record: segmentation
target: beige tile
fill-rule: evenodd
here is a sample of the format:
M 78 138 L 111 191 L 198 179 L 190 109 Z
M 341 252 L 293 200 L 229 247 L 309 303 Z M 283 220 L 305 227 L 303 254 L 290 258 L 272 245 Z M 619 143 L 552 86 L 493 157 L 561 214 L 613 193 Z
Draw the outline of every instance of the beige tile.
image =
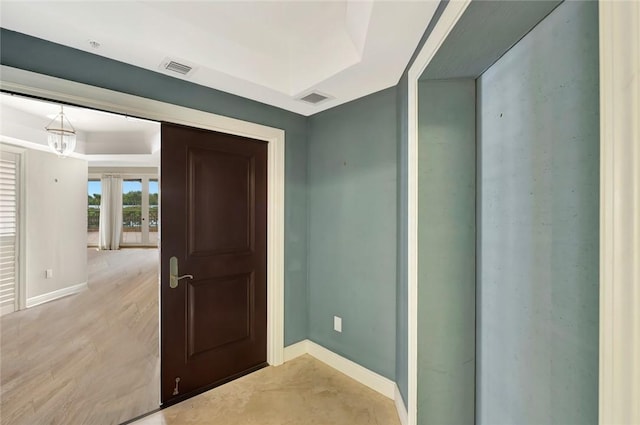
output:
M 185 425 L 189 424 L 246 425 L 400 425 L 393 401 L 360 384 L 309 356 L 303 356 L 279 367 L 269 367 L 212 390 L 135 422 L 136 425 Z

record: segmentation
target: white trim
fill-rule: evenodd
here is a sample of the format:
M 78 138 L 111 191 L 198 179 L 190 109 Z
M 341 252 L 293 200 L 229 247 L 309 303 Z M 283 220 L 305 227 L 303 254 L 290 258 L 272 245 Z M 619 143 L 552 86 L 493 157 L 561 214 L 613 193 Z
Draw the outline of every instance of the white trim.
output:
M 613 2 L 605 1 L 599 3 L 600 79 L 600 256 L 599 424 L 640 424 L 640 319 L 640 26 L 640 3 L 636 1 Z
M 152 120 L 170 122 L 268 141 L 268 200 L 267 223 L 267 296 L 268 300 L 267 323 L 267 360 L 269 364 L 276 365 L 282 364 L 284 347 L 284 188 L 285 166 L 285 134 L 283 130 L 197 110 L 65 80 L 5 66 L 0 67 L 0 89 L 73 104 Z
M 310 340 L 307 340 L 308 354 L 364 385 L 374 390 L 388 398 L 394 399 L 395 389 L 395 383 L 387 378 L 380 375 L 350 360 L 345 358 Z
M 418 316 L 418 171 L 418 80 L 423 72 L 472 0 L 451 0 L 448 4 L 429 37 L 408 71 L 408 256 L 407 260 L 408 264 L 408 399 L 407 403 L 408 425 L 417 425 L 417 384 Z
M 2 307 L 0 307 L 0 316 L 4 316 L 4 315 L 12 313 L 16 311 L 15 309 L 15 305 L 6 305 Z
M 62 298 L 67 296 L 76 294 L 86 289 L 87 287 L 87 282 L 82 282 L 82 283 L 63 288 L 57 290 L 33 297 L 27 298 L 26 303 L 26 307 L 29 308 Z
M 305 354 L 309 353 L 308 344 L 309 340 L 303 340 L 288 346 L 284 348 L 284 362 L 287 362 Z
M 401 425 L 408 425 L 408 417 L 405 404 L 397 384 L 384 377 L 361 366 L 309 340 L 304 340 L 285 347 L 284 352 L 285 363 L 305 354 L 309 354 L 331 367 L 343 373 L 353 379 L 385 396 L 394 400 L 395 405 Z
M 396 396 L 397 386 L 394 382 L 350 360 L 341 356 L 322 346 L 310 340 L 307 339 L 285 347 L 285 358 L 287 362 L 306 353 L 310 355 L 336 370 L 346 375 L 364 385 L 393 400 Z
M 408 421 L 407 412 L 405 404 L 397 384 L 315 343 L 309 340 L 303 340 L 294 344 L 285 347 L 284 352 L 285 363 L 305 354 L 309 354 L 331 367 L 345 374 L 351 378 L 393 400 L 396 408 L 401 425 L 407 425 Z
M 269 141 L 268 152 L 268 167 L 267 248 L 268 257 L 267 272 L 267 301 L 268 305 L 267 316 L 267 357 L 269 364 L 276 366 L 282 364 L 284 360 L 284 245 L 285 219 L 285 194 L 284 190 L 285 174 L 285 150 L 284 131 L 272 129 L 276 132 Z
M 396 383 L 395 390 L 394 399 L 396 408 L 401 425 L 408 425 L 408 414 L 403 398 Z
M 118 175 L 124 179 L 128 179 L 147 178 L 151 180 L 159 178 L 159 173 L 154 174 L 146 173 L 121 173 L 116 170 L 111 172 L 99 173 L 88 173 L 88 180 L 100 180 L 104 174 L 112 175 Z

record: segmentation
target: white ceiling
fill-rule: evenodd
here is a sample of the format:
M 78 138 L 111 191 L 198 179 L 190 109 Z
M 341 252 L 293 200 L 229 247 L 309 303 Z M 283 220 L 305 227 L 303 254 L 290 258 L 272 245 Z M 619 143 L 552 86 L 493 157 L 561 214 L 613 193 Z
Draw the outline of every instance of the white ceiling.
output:
M 416 47 L 438 4 L 438 0 L 406 1 L 188 1 L 14 1 L 2 0 L 0 22 L 2 27 L 145 68 L 276 106 L 305 115 L 310 115 L 396 84 Z M 195 67 L 194 71 L 185 77 L 160 67 L 168 58 Z M 315 106 L 296 99 L 312 91 L 328 95 L 332 98 Z M 88 41 L 98 41 L 101 47 L 93 48 Z
M 70 106 L 65 106 L 63 111 L 76 131 L 77 141 L 75 152 L 72 156 L 87 160 L 91 166 L 159 166 L 160 134 L 160 123 L 89 109 Z M 49 151 L 45 128 L 60 111 L 60 105 L 56 103 L 0 93 L 0 137 L 3 141 L 34 149 Z

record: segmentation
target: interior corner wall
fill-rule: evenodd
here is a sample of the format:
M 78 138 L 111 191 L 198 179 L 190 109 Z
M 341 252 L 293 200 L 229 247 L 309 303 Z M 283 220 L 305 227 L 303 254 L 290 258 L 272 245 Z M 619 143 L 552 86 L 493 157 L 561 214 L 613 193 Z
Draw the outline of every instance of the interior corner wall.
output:
M 87 282 L 87 211 L 87 161 L 71 158 L 60 158 L 56 155 L 36 150 L 26 150 L 25 184 L 26 208 L 24 215 L 26 231 L 25 239 L 26 291 L 26 299 L 28 304 L 30 299 L 52 293 Z M 46 278 L 45 271 L 50 268 L 53 273 L 52 278 Z
M 479 164 L 478 221 L 478 372 L 477 424 L 540 424 L 585 425 L 598 423 L 599 275 L 599 92 L 598 2 L 565 1 L 478 79 Z
M 395 377 L 396 315 L 396 166 L 397 132 L 396 87 L 393 87 L 309 117 L 308 172 L 309 225 L 309 336 L 311 340 L 393 381 Z M 342 333 L 334 331 L 334 315 L 342 318 Z
M 474 424 L 475 370 L 475 260 L 476 220 L 475 216 L 476 188 L 476 101 L 474 80 L 419 81 L 418 123 L 419 127 L 418 209 L 418 377 L 417 400 L 418 424 Z
M 5 29 L 0 29 L 0 62 L 4 65 L 120 92 L 278 128 L 285 130 L 285 280 L 284 284 L 285 308 L 285 346 L 307 338 L 307 196 L 306 192 L 307 154 L 307 117 L 244 98 L 96 55 Z

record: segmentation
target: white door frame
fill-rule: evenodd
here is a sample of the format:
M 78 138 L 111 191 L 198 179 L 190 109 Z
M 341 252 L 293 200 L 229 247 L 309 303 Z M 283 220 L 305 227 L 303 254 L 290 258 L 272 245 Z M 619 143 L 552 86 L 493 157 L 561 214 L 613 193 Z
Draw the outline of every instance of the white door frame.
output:
M 600 254 L 599 424 L 640 423 L 640 347 L 640 2 L 634 1 L 599 1 L 601 167 L 600 180 Z M 409 70 L 408 81 L 408 326 L 408 411 L 409 425 L 417 425 L 417 380 L 418 244 L 418 80 L 469 4 L 469 0 L 452 0 L 449 4 Z
M 417 425 L 417 386 L 418 314 L 418 166 L 418 81 L 423 72 L 466 9 L 471 0 L 451 0 L 448 4 L 427 40 L 408 71 L 408 218 L 408 301 L 408 398 L 407 403 L 408 425 Z
M 640 331 L 640 2 L 636 1 L 599 1 L 600 72 L 600 299 L 599 424 L 640 424 Z
M 272 365 L 279 365 L 283 363 L 284 342 L 284 190 L 285 166 L 285 134 L 284 130 L 140 97 L 9 67 L 3 65 L 0 69 L 0 88 L 7 91 L 49 99 L 67 103 L 151 120 L 168 122 L 263 140 L 268 142 L 268 175 L 267 188 L 268 194 L 267 217 L 267 362 Z

